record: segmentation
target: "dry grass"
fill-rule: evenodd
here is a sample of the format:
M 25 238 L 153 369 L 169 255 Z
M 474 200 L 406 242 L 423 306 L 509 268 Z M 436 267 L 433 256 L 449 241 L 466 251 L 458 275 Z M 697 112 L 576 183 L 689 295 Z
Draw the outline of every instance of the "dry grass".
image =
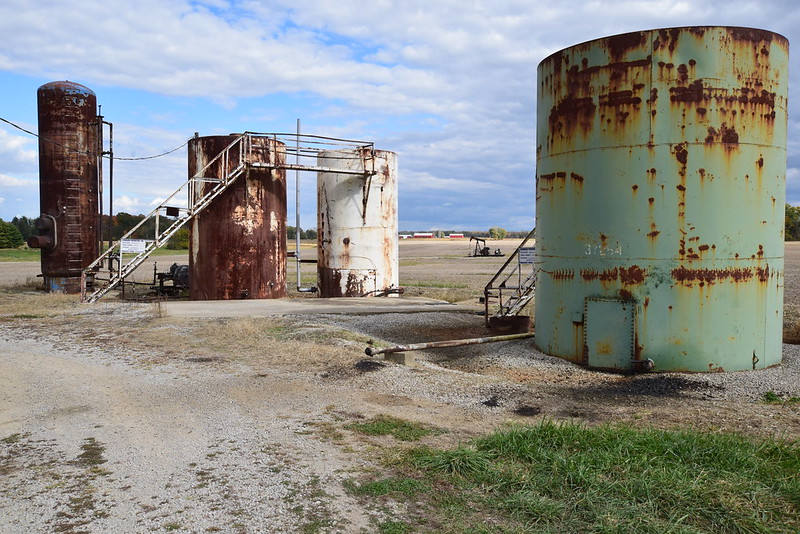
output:
M 0 288 L 0 319 L 17 319 L 50 317 L 63 314 L 65 310 L 73 309 L 79 305 L 81 298 L 77 295 L 70 295 L 59 293 L 46 293 L 42 291 L 38 291 L 35 285 L 27 283 L 14 286 L 8 286 Z
M 278 318 L 244 318 L 192 320 L 167 318 L 154 320 L 140 334 L 140 339 L 153 346 L 162 345 L 166 333 L 170 340 L 168 350 L 162 352 L 169 358 L 207 358 L 211 361 L 225 361 L 258 366 L 324 368 L 330 365 L 352 363 L 352 345 L 363 346 L 368 338 L 343 331 L 339 331 L 324 326 Z

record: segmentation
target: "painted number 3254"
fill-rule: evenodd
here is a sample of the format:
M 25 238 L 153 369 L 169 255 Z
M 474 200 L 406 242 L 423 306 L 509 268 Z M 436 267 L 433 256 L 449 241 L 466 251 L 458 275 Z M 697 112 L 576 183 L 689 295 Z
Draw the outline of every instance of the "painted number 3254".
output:
M 617 244 L 615 248 L 607 245 L 597 244 L 594 245 L 590 244 L 586 244 L 585 255 L 589 256 L 591 255 L 604 257 L 605 256 L 622 255 L 623 251 L 621 245 Z

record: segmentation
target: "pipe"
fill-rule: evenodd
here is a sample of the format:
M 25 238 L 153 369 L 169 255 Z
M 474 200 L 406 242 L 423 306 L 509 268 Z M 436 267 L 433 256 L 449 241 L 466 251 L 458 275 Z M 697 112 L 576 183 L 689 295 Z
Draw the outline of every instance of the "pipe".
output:
M 295 256 L 296 262 L 296 288 L 299 293 L 317 293 L 317 286 L 306 287 L 302 287 L 301 280 L 301 265 L 302 261 L 301 256 L 300 229 L 300 197 L 299 174 L 299 170 L 295 169 L 296 196 L 296 228 L 295 232 L 296 248 Z M 296 140 L 296 163 L 299 168 L 300 146 L 299 141 L 301 126 L 300 118 L 297 119 Z
M 300 257 L 300 171 L 295 168 L 294 175 L 294 203 L 295 218 L 294 239 L 295 245 L 294 262 L 297 267 L 297 291 L 300 293 L 317 293 L 317 286 L 303 287 L 300 277 L 300 265 L 303 261 Z M 294 161 L 299 168 L 300 164 L 300 119 L 297 119 L 297 135 L 295 145 L 295 151 Z
M 368 347 L 365 350 L 365 354 L 369 356 L 374 356 L 380 354 L 385 354 L 428 349 L 481 344 L 522 339 L 534 337 L 534 333 L 509 334 L 508 335 L 455 340 L 451 340 L 405 345 L 400 345 L 379 349 Z
M 302 291 L 301 282 L 301 263 L 300 230 L 300 197 L 299 174 L 299 170 L 295 170 L 295 181 L 296 189 L 295 193 L 296 199 L 296 204 L 295 208 L 296 212 L 296 223 L 295 232 L 296 250 L 295 254 L 296 262 L 296 285 L 298 291 Z M 298 117 L 296 127 L 296 146 L 295 163 L 299 166 L 299 156 L 300 152 L 299 141 L 301 126 L 300 118 Z
M 97 125 L 97 145 L 96 150 L 97 172 L 98 206 L 99 207 L 97 225 L 100 239 L 96 246 L 97 248 L 97 253 L 96 257 L 100 257 L 103 253 L 102 247 L 103 243 L 102 228 L 103 230 L 103 164 L 103 124 L 102 105 L 98 106 Z

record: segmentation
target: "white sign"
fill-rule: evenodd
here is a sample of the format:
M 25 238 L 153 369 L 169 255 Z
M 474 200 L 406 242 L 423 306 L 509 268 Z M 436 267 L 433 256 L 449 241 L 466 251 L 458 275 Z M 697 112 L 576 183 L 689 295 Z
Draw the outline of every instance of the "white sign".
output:
M 121 241 L 120 246 L 120 253 L 135 253 L 137 254 L 145 252 L 147 243 L 147 241 L 142 239 L 127 239 Z
M 524 247 L 519 249 L 519 264 L 531 264 L 535 263 L 536 251 L 535 247 Z

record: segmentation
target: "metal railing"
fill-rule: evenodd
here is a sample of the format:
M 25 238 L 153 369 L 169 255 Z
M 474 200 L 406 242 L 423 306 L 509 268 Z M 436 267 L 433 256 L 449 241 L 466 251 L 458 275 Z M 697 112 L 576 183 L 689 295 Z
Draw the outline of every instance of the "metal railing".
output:
M 244 132 L 238 136 L 223 150 L 163 201 L 139 223 L 112 245 L 83 271 L 81 279 L 81 301 L 93 303 L 119 285 L 143 263 L 153 251 L 165 245 L 176 232 L 208 206 L 243 174 L 251 168 L 287 169 L 358 174 L 370 177 L 375 174 L 374 161 L 374 147 L 372 143 L 311 135 Z M 254 145 L 261 145 L 252 141 L 254 137 L 270 138 L 281 151 L 295 156 L 295 164 L 288 164 L 278 158 L 270 158 L 266 161 L 255 161 L 253 155 Z M 343 150 L 342 160 L 359 160 L 359 169 L 319 167 L 316 163 L 316 158 L 322 151 Z M 134 252 L 123 251 L 123 246 L 130 242 L 146 228 L 154 228 L 152 239 L 145 239 L 142 247 Z M 209 169 L 220 168 L 219 176 L 207 176 Z M 215 184 L 205 192 L 207 183 Z M 133 254 L 127 262 L 125 254 Z
M 488 327 L 490 317 L 505 317 L 518 315 L 533 300 L 535 288 L 536 267 L 535 260 L 535 247 L 526 247 L 527 243 L 533 238 L 535 232 L 534 228 L 523 240 L 490 281 L 484 289 L 485 320 Z

